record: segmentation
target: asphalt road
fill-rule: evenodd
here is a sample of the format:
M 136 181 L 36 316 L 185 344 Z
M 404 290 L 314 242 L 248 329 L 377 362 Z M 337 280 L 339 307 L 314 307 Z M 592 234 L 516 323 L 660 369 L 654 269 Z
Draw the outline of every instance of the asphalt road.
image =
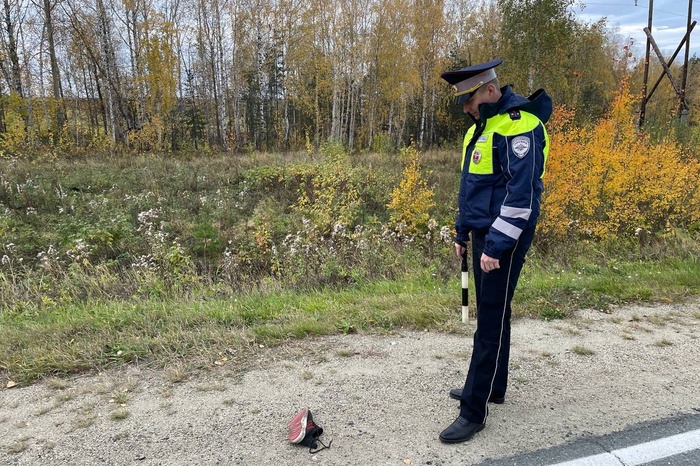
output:
M 647 422 L 636 425 L 622 431 L 599 437 L 586 438 L 567 444 L 544 450 L 497 460 L 490 460 L 483 462 L 479 466 L 631 466 L 641 465 L 650 466 L 700 466 L 700 414 L 673 417 L 652 423 Z

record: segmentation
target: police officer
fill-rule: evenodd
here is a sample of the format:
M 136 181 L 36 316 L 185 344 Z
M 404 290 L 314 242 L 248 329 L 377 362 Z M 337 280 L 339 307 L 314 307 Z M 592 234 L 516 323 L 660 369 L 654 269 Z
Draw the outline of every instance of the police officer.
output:
M 463 388 L 450 390 L 450 396 L 460 400 L 460 416 L 440 434 L 440 440 L 446 443 L 464 442 L 484 428 L 488 410 L 488 403 L 504 404 L 507 385 L 510 342 L 511 301 L 528 250 L 532 242 L 539 213 L 545 165 L 549 148 L 548 136 L 544 125 L 550 117 L 552 109 L 551 98 L 541 89 L 528 98 L 514 93 L 510 86 L 500 88 L 495 69 L 503 60 L 498 60 L 444 73 L 440 76 L 453 86 L 457 103 L 474 122 L 465 135 L 462 156 L 462 172 L 458 202 L 459 212 L 456 222 L 455 253 L 461 258 L 471 235 L 472 255 L 477 307 L 477 322 L 470 365 Z

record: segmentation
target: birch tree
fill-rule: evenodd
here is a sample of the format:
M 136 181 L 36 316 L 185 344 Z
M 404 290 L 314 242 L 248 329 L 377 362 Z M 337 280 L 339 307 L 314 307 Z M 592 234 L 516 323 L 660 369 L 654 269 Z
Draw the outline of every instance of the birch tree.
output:
M 62 86 L 60 69 L 57 56 L 55 40 L 55 31 L 53 18 L 54 16 L 54 10 L 56 3 L 49 0 L 43 0 L 42 6 L 44 17 L 44 24 L 51 71 L 51 79 L 53 96 L 56 102 L 55 118 L 56 124 L 54 142 L 58 142 L 59 132 L 62 130 L 65 123 L 66 113 Z
M 434 121 L 433 117 L 437 98 L 436 93 L 437 79 L 439 75 L 438 66 L 442 48 L 442 39 L 444 31 L 443 17 L 443 0 L 416 0 L 415 7 L 411 10 L 414 12 L 412 24 L 413 55 L 416 63 L 419 87 L 420 111 L 418 126 L 418 146 L 424 148 L 433 142 Z
M 18 52 L 19 42 L 18 36 L 19 32 L 19 25 L 24 5 L 21 0 L 3 0 L 3 15 L 2 28 L 0 28 L 0 35 L 2 50 L 0 57 L 0 70 L 10 91 L 16 93 L 19 97 L 24 97 L 22 78 L 22 74 L 20 60 Z

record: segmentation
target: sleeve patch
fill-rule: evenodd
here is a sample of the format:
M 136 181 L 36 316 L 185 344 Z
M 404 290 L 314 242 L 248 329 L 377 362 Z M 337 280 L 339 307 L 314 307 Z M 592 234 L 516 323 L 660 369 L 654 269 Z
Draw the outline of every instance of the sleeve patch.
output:
M 523 136 L 518 136 L 512 139 L 511 148 L 513 152 L 518 158 L 522 158 L 526 156 L 530 149 L 530 138 Z

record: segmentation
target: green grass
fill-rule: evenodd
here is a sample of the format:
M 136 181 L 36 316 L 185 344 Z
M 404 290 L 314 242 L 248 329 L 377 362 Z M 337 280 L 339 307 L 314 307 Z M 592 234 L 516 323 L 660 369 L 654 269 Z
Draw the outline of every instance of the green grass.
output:
M 151 157 L 50 160 L 0 160 L 0 382 L 28 383 L 45 378 L 138 363 L 162 369 L 171 384 L 186 380 L 194 371 L 215 366 L 225 353 L 227 366 L 244 370 L 255 351 L 294 340 L 332 334 L 377 333 L 408 329 L 466 333 L 472 329 L 460 325 L 459 269 L 450 239 L 460 172 L 454 152 L 426 152 L 421 160 L 435 195 L 434 225 L 408 237 L 391 224 L 387 204 L 402 175 L 403 165 L 395 156 L 355 154 L 344 157 L 301 154 L 254 154 L 233 159 L 227 155 L 197 158 Z M 578 308 L 596 308 L 610 313 L 611 306 L 630 302 L 678 301 L 700 292 L 700 243 L 695 232 L 661 232 L 645 245 L 633 238 L 618 238 L 605 244 L 571 238 L 537 239 L 520 280 L 513 309 L 514 316 L 563 320 Z M 351 210 L 342 202 L 348 192 L 356 193 L 358 201 Z
M 102 369 L 137 362 L 162 369 L 176 362 L 182 365 L 184 371 L 211 367 L 221 351 L 234 352 L 229 363 L 244 370 L 248 357 L 262 346 L 272 346 L 302 338 L 351 332 L 380 333 L 403 329 L 415 329 L 462 333 L 470 329 L 459 324 L 460 293 L 457 278 L 446 282 L 419 272 L 402 281 L 377 281 L 342 289 L 328 289 L 304 292 L 284 291 L 241 294 L 224 299 L 156 300 L 139 302 L 115 301 L 60 305 L 26 314 L 15 312 L 0 312 L 0 364 L 4 378 L 26 384 L 41 378 Z M 578 308 L 608 309 L 608 305 L 633 302 L 678 301 L 697 293 L 700 288 L 700 267 L 694 259 L 621 263 L 615 268 L 591 268 L 578 270 L 561 270 L 534 263 L 524 269 L 514 303 L 514 317 L 565 318 Z

